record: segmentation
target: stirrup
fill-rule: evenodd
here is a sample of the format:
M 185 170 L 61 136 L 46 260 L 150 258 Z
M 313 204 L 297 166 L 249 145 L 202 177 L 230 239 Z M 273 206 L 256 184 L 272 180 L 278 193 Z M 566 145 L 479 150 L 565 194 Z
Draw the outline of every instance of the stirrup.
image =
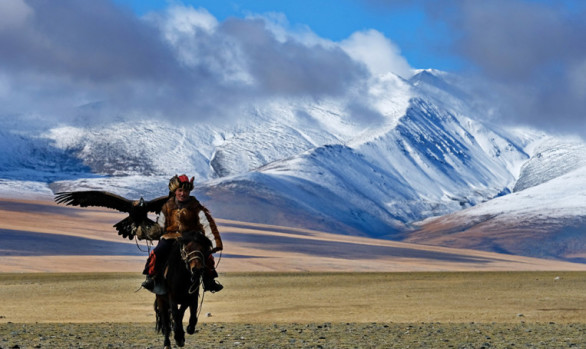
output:
M 210 280 L 209 282 L 204 282 L 204 291 L 208 291 L 212 293 L 215 293 L 220 291 L 225 287 L 218 282 L 214 280 Z
M 164 280 L 156 276 L 153 277 L 147 276 L 147 280 L 146 280 L 142 283 L 142 287 L 158 295 L 163 295 L 167 293 L 166 285 L 165 284 Z
M 140 285 L 144 288 L 152 292 L 154 292 L 153 291 L 155 287 L 155 282 L 154 278 L 148 275 L 147 274 L 146 280 Z

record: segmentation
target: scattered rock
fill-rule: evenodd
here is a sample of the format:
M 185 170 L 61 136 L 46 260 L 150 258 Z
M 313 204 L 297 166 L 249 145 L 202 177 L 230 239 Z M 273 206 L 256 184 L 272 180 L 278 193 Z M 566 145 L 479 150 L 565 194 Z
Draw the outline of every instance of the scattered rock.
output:
M 198 333 L 196 337 L 187 337 L 186 347 L 196 346 L 203 349 L 239 347 L 244 348 L 322 348 L 326 349 L 343 348 L 479 348 L 521 348 L 532 342 L 532 348 L 538 349 L 583 347 L 582 339 L 586 330 L 586 323 L 505 323 L 373 323 L 319 323 L 299 324 L 283 323 L 275 324 L 211 323 L 204 322 L 197 325 Z M 118 348 L 159 348 L 163 337 L 153 330 L 153 324 L 105 324 L 101 323 L 87 324 L 27 324 L 25 333 L 21 324 L 1 324 L 0 329 L 0 348 L 8 349 L 21 348 L 93 348 L 97 349 Z M 9 336 L 12 332 L 19 333 L 16 337 Z M 410 335 L 403 335 L 406 330 Z M 560 339 L 566 340 L 560 344 Z

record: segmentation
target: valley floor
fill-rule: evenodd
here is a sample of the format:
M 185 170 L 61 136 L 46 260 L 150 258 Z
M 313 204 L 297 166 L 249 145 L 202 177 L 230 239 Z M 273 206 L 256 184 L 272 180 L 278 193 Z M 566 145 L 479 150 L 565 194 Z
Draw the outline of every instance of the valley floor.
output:
M 197 335 L 187 338 L 187 346 L 197 345 L 203 348 L 374 348 L 519 348 L 586 348 L 586 264 L 571 263 L 462 249 L 446 248 L 331 234 L 307 230 L 217 219 L 225 242 L 225 250 L 219 260 L 220 281 L 226 288 L 217 294 L 205 294 Z M 144 277 L 140 274 L 148 253 L 148 246 L 121 239 L 111 226 L 125 216 L 107 209 L 74 208 L 57 205 L 49 201 L 0 200 L 0 335 L 0 348 L 162 348 L 162 339 L 154 330 L 153 294 L 138 288 Z
M 401 323 L 435 322 L 450 323 L 482 322 L 515 323 L 529 322 L 582 323 L 586 322 L 586 272 L 448 272 L 358 273 L 221 273 L 219 280 L 226 288 L 217 294 L 206 293 L 201 311 L 201 322 L 236 323 L 318 323 L 322 322 Z M 109 322 L 154 323 L 153 294 L 143 289 L 137 291 L 144 277 L 137 273 L 42 273 L 20 274 L 0 274 L 0 323 L 84 323 Z
M 226 288 L 218 293 L 205 295 L 195 336 L 187 336 L 186 347 L 215 348 L 520 348 L 586 348 L 586 272 L 450 272 L 358 273 L 222 273 L 220 279 Z M 0 276 L 0 348 L 162 348 L 162 337 L 154 331 L 153 295 L 144 290 L 135 292 L 143 277 L 135 273 L 35 273 L 27 274 L 7 273 Z

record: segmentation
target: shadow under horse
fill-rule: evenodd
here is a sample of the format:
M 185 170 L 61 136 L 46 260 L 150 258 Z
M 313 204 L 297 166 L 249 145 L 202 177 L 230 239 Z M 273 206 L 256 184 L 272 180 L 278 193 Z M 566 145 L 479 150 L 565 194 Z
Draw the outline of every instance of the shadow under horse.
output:
M 183 317 L 188 307 L 190 311 L 189 323 L 186 329 L 188 334 L 193 334 L 198 320 L 198 307 L 199 291 L 206 260 L 206 252 L 210 250 L 212 245 L 210 240 L 201 233 L 184 233 L 184 235 L 176 240 L 169 255 L 165 272 L 165 293 L 156 295 L 154 307 L 156 315 L 156 329 L 164 335 L 164 349 L 171 348 L 170 338 L 171 330 L 174 334 L 174 338 L 177 346 L 183 347 L 185 343 L 185 332 L 183 328 Z

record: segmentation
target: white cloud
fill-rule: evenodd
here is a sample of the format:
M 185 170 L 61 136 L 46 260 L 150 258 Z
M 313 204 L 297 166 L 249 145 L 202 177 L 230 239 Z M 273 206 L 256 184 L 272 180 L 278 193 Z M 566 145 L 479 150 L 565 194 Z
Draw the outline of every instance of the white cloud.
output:
M 338 46 L 338 44 L 328 39 L 323 38 L 314 33 L 309 26 L 300 24 L 293 26 L 290 24 L 285 14 L 272 12 L 260 15 L 254 14 L 249 14 L 246 19 L 253 20 L 262 20 L 265 24 L 266 29 L 272 33 L 276 40 L 282 43 L 291 40 L 301 43 L 309 47 L 316 46 L 320 46 L 331 49 Z
M 322 39 L 303 26 L 289 29 L 285 17 L 274 16 L 272 21 L 259 17 L 242 19 L 233 17 L 220 22 L 205 9 L 196 9 L 190 6 L 173 6 L 159 13 L 150 13 L 144 18 L 137 18 L 107 0 L 84 2 L 73 0 L 60 0 L 61 7 L 45 1 L 30 1 L 32 12 L 40 15 L 27 15 L 25 9 L 18 10 L 25 25 L 22 30 L 0 31 L 0 115 L 23 114 L 37 114 L 56 119 L 89 119 L 100 120 L 128 116 L 203 119 L 233 118 L 242 107 L 271 98 L 326 98 L 343 96 L 370 77 L 364 65 L 355 61 L 336 43 Z M 14 95 L 6 91 L 18 91 Z
M 405 58 L 401 56 L 400 49 L 390 40 L 381 33 L 372 29 L 365 31 L 357 32 L 353 34 L 347 39 L 341 42 L 340 45 L 348 55 L 354 59 L 365 64 L 368 68 L 372 75 L 376 76 L 385 74 L 391 72 L 405 78 L 409 78 L 412 74 L 412 69 Z
M 173 6 L 168 9 L 163 17 L 158 14 L 152 13 L 147 16 L 148 19 L 158 22 L 165 37 L 168 41 L 174 44 L 182 37 L 186 35 L 191 36 L 196 35 L 198 31 L 203 31 L 207 33 L 211 33 L 215 31 L 218 25 L 218 20 L 205 9 L 196 9 L 191 7 Z
M 32 15 L 33 13 L 32 9 L 22 0 L 10 0 L 8 1 L 0 1 L 0 31 L 5 30 L 13 30 L 24 25 L 28 17 Z
M 181 6 L 172 6 L 163 13 L 152 13 L 146 18 L 161 30 L 163 36 L 173 49 L 179 61 L 191 69 L 202 67 L 214 73 L 223 83 L 241 83 L 245 85 L 251 85 L 255 79 L 247 72 L 246 64 L 243 60 L 243 53 L 237 41 L 222 35 L 218 31 L 221 25 L 216 18 L 205 9 Z

